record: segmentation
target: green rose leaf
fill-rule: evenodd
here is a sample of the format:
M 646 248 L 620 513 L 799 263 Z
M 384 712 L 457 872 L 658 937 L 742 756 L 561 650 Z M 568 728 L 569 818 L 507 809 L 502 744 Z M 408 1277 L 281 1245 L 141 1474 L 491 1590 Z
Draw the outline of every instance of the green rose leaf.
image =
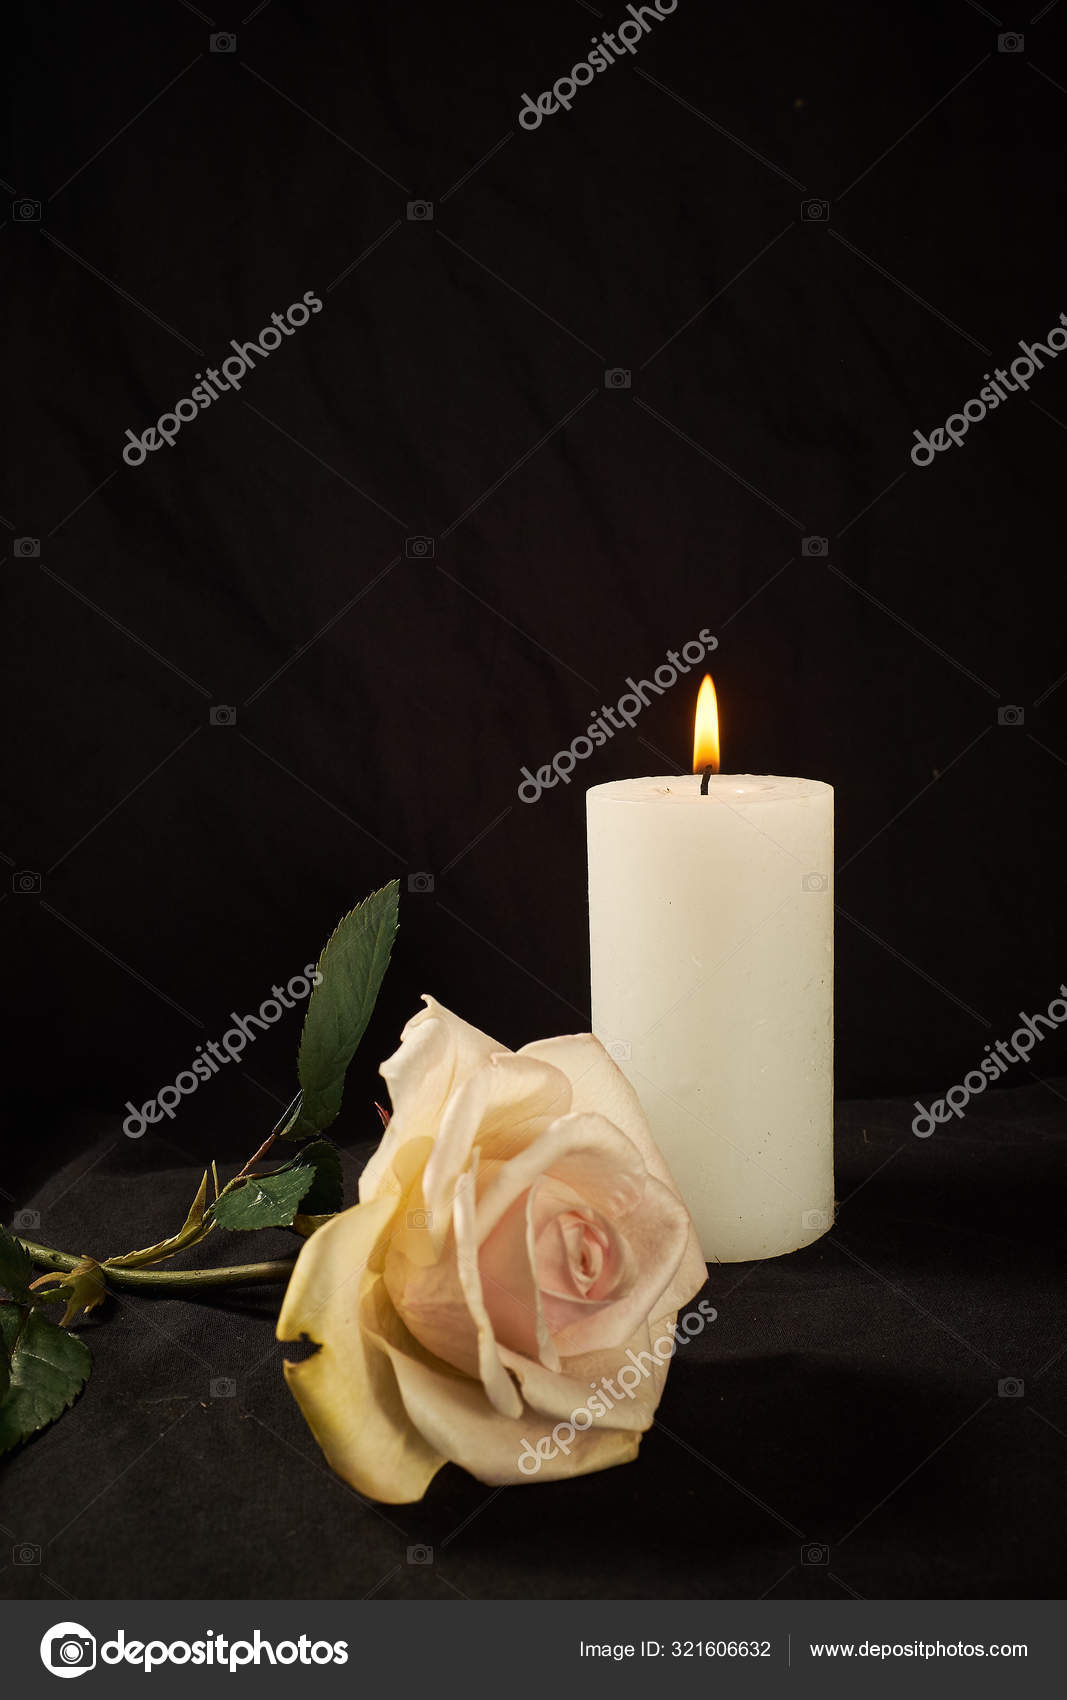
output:
M 83 1340 L 47 1319 L 40 1310 L 0 1303 L 0 1360 L 4 1365 L 4 1375 L 0 1376 L 0 1453 L 9 1450 L 60 1416 L 74 1401 L 87 1380 L 91 1367 L 91 1355 Z
M 250 1177 L 220 1195 L 208 1213 L 216 1225 L 230 1230 L 247 1231 L 278 1226 L 292 1226 L 296 1214 L 331 1214 L 342 1207 L 343 1187 L 339 1153 L 328 1141 L 318 1140 L 310 1143 L 286 1164 L 268 1174 Z
M 313 1182 L 315 1170 L 311 1167 L 298 1164 L 269 1175 L 250 1178 L 240 1183 L 231 1191 L 222 1193 L 211 1209 L 212 1218 L 218 1226 L 231 1230 L 246 1231 L 270 1227 L 291 1225 L 303 1197 Z
M 33 1272 L 32 1260 L 18 1239 L 5 1228 L 0 1227 L 0 1289 L 9 1293 L 13 1298 L 22 1302 L 29 1302 L 29 1285 Z
M 388 963 L 397 928 L 399 882 L 394 880 L 372 894 L 342 919 L 321 954 L 317 967 L 322 979 L 312 992 L 300 1044 L 297 1068 L 303 1097 L 299 1116 L 284 1135 L 291 1139 L 308 1139 L 331 1124 L 339 1112 L 346 1072 L 370 1019 Z
M 312 1184 L 301 1200 L 301 1215 L 327 1216 L 343 1209 L 343 1179 L 340 1154 L 335 1146 L 324 1138 L 311 1142 L 300 1151 L 294 1163 L 313 1165 L 315 1172 Z
M 272 1130 L 277 1137 L 287 1138 L 295 1127 L 299 1118 L 302 1104 L 303 1092 L 298 1090 L 292 1101 Z

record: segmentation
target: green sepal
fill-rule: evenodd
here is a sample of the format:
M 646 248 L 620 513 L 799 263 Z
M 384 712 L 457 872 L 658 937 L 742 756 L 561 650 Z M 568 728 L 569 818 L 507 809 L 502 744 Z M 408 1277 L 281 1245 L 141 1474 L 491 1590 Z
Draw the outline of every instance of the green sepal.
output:
M 67 1328 L 81 1312 L 87 1313 L 102 1304 L 107 1295 L 106 1279 L 99 1263 L 86 1255 L 66 1273 L 51 1272 L 40 1276 L 30 1285 L 35 1303 L 47 1303 L 63 1297 L 66 1301 L 66 1308 L 60 1322 L 60 1327 Z
M 121 1268 L 135 1268 L 144 1267 L 167 1259 L 204 1238 L 210 1229 L 204 1225 L 208 1175 L 206 1170 L 197 1193 L 181 1229 L 174 1235 L 149 1247 L 105 1260 L 108 1267 Z

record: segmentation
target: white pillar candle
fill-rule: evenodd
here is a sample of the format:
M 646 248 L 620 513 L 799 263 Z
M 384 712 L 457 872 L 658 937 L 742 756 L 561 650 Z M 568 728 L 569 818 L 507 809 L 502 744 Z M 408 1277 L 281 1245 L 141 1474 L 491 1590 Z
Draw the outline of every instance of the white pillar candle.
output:
M 709 1261 L 748 1260 L 786 1254 L 816 1239 L 832 1224 L 834 1207 L 832 1135 L 833 789 L 825 783 L 795 777 L 708 775 L 706 796 L 697 774 L 601 784 L 587 793 L 593 1029 L 632 1083 L 684 1198 Z

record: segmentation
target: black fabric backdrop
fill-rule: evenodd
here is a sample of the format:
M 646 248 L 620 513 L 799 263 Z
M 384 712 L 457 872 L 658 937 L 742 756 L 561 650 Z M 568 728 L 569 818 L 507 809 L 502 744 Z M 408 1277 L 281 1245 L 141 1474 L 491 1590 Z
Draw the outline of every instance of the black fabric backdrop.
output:
M 1054 1036 L 999 1090 L 960 1129 L 910 1145 L 908 1098 L 944 1091 L 1065 979 L 1060 898 L 1067 744 L 1060 503 L 1067 361 L 1056 358 L 925 470 L 908 453 L 1064 312 L 1062 140 L 1067 101 L 1067 7 L 1047 8 L 1021 30 L 976 5 L 718 9 L 689 0 L 532 133 L 517 114 L 616 24 L 616 9 L 552 0 L 511 19 L 492 6 L 265 4 L 239 20 L 180 5 L 17 8 L 2 244 L 11 303 L 0 575 L 5 627 L 1 930 L 6 956 L 5 1211 L 39 1210 L 42 1238 L 96 1247 L 101 1216 L 132 1233 L 180 1207 L 198 1159 L 244 1157 L 291 1092 L 298 1017 L 290 1014 L 139 1149 L 121 1137 L 121 1118 L 313 956 L 342 910 L 394 873 L 403 883 L 401 942 L 338 1129 L 348 1147 L 373 1138 L 375 1071 L 425 988 L 508 1044 L 588 1026 L 583 793 L 588 783 L 686 766 L 696 679 L 681 682 L 532 807 L 516 785 L 703 626 L 715 633 L 726 770 L 813 774 L 838 789 L 838 1089 L 900 1100 L 882 1119 L 907 1149 L 882 1175 L 847 1109 L 842 1162 L 865 1189 L 841 1232 L 900 1292 L 826 1246 L 749 1274 L 705 1343 L 675 1368 L 665 1421 L 694 1446 L 727 1433 L 724 1468 L 816 1540 L 857 1518 L 1007 1375 L 1053 1355 L 1047 1262 L 1063 1184 L 1052 1162 L 1064 1039 Z M 664 1587 L 758 1593 L 775 1579 L 748 1539 L 762 1512 L 657 1436 L 641 1469 L 561 1491 L 558 1530 L 595 1517 L 611 1538 L 566 1562 L 533 1540 L 548 1493 L 509 1496 L 483 1517 L 468 1591 L 640 1590 L 640 1553 L 672 1547 Z M 87 1515 L 55 1576 L 69 1591 L 295 1591 L 271 1544 L 234 1531 L 258 1482 L 275 1483 L 306 1436 L 275 1385 L 270 1447 L 250 1420 L 213 1439 L 191 1439 L 244 1407 L 214 1402 L 174 1432 L 197 1451 L 106 1496 L 107 1561 Z M 1052 1540 L 1024 1532 L 1063 1444 L 1054 1411 L 993 1402 L 929 1469 L 957 1471 L 923 1521 L 924 1470 L 881 1522 L 881 1555 L 840 1574 L 861 1592 L 1045 1591 Z M 15 1462 L 19 1539 L 48 1537 L 72 1491 L 149 1444 L 176 1333 L 212 1364 L 246 1357 L 270 1307 L 246 1299 L 202 1312 L 160 1304 L 113 1319 L 84 1408 Z M 136 468 L 120 452 L 233 350 L 310 291 L 323 310 Z M 392 1526 L 364 1512 L 328 1536 L 312 1592 L 373 1585 Z M 277 1499 L 279 1537 L 312 1527 L 343 1492 L 294 1459 L 301 1484 Z M 145 1573 L 146 1530 L 176 1525 L 162 1570 Z M 442 1485 L 438 1540 L 474 1489 Z M 122 1328 L 136 1345 L 137 1386 L 119 1381 Z M 997 1363 L 950 1345 L 927 1311 Z M 781 1586 L 816 1586 L 806 1566 Z

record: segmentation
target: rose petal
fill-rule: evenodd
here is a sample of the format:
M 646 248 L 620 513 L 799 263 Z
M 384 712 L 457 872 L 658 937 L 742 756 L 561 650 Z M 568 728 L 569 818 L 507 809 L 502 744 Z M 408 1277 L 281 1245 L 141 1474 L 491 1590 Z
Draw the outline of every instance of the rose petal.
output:
M 642 1197 L 648 1176 L 641 1154 L 627 1136 L 600 1115 L 567 1113 L 556 1118 L 542 1135 L 509 1161 L 501 1163 L 481 1192 L 478 1211 L 478 1238 L 482 1242 L 516 1198 L 527 1192 L 542 1175 L 549 1173 L 572 1188 L 575 1194 L 613 1221 L 630 1213 Z
M 552 1424 L 528 1409 L 514 1420 L 497 1415 L 478 1382 L 449 1373 L 409 1350 L 401 1321 L 378 1301 L 376 1318 L 369 1307 L 376 1297 L 371 1293 L 362 1313 L 363 1326 L 390 1357 L 407 1414 L 433 1452 L 443 1452 L 484 1484 L 496 1486 L 535 1480 L 547 1481 L 565 1479 L 632 1461 L 637 1455 L 641 1435 L 632 1428 L 591 1427 L 568 1442 L 571 1451 L 544 1460 L 533 1478 L 517 1465 L 526 1441 L 528 1449 L 536 1449 L 539 1441 L 551 1442 Z
M 557 1354 L 562 1349 L 557 1340 L 574 1320 L 586 1321 L 608 1309 L 633 1284 L 634 1264 L 625 1242 L 612 1224 L 591 1209 L 574 1189 L 550 1174 L 542 1176 L 526 1195 L 540 1308 Z M 573 1258 L 580 1255 L 574 1243 L 579 1236 L 584 1246 L 593 1240 L 603 1263 L 596 1282 L 584 1277 L 581 1269 L 573 1267 Z M 544 1353 L 539 1354 L 540 1362 L 549 1362 Z
M 477 1329 L 460 1278 L 454 1238 L 450 1238 L 441 1256 L 428 1262 L 414 1262 L 403 1251 L 399 1235 L 385 1258 L 383 1280 L 392 1302 L 413 1335 L 426 1349 L 466 1374 L 478 1376 L 478 1346 Z
M 491 1404 L 503 1416 L 518 1417 L 522 1410 L 522 1401 L 515 1384 L 502 1365 L 494 1332 L 484 1301 L 475 1233 L 476 1219 L 476 1203 L 474 1172 L 470 1171 L 462 1179 L 458 1187 L 454 1215 L 457 1252 L 460 1279 L 477 1330 L 479 1374 Z
M 331 1468 L 360 1492 L 385 1503 L 407 1503 L 420 1499 L 447 1456 L 432 1447 L 408 1416 L 388 1354 L 362 1334 L 359 1324 L 361 1300 L 382 1282 L 366 1268 L 369 1259 L 389 1232 L 397 1202 L 389 1197 L 350 1208 L 322 1226 L 302 1247 L 288 1285 L 277 1324 L 277 1339 L 290 1342 L 306 1335 L 320 1345 L 309 1359 L 284 1363 L 285 1378 Z
M 385 1262 L 385 1284 L 398 1315 L 419 1343 L 430 1353 L 482 1382 L 491 1405 L 503 1416 L 518 1417 L 523 1405 L 514 1383 L 501 1364 L 492 1324 L 483 1299 L 475 1236 L 475 1178 L 472 1170 L 457 1182 L 453 1214 L 454 1229 L 437 1261 L 429 1266 L 416 1266 L 401 1252 L 391 1250 Z
M 538 1280 L 534 1269 L 533 1228 L 529 1207 L 535 1189 L 516 1199 L 480 1246 L 478 1256 L 484 1298 L 497 1340 L 521 1355 L 534 1357 L 551 1370 L 559 1370 L 560 1360 L 543 1313 Z
M 633 1267 L 624 1241 L 610 1222 L 589 1208 L 571 1187 L 565 1187 L 550 1174 L 536 1182 L 529 1195 L 529 1206 L 533 1220 L 535 1263 L 538 1281 L 542 1291 L 593 1301 L 609 1300 L 630 1283 Z
M 592 1033 L 560 1036 L 530 1043 L 516 1054 L 546 1061 L 566 1075 L 572 1086 L 572 1111 L 596 1111 L 626 1134 L 639 1149 L 649 1173 L 669 1187 L 678 1196 L 679 1190 L 663 1157 L 653 1139 L 642 1106 L 631 1084 Z M 683 1256 L 671 1284 L 663 1296 L 663 1308 L 681 1309 L 706 1281 L 707 1271 L 695 1231 L 691 1229 Z
M 633 1277 L 627 1289 L 607 1304 L 543 1291 L 541 1303 L 561 1357 L 622 1344 L 655 1307 L 662 1314 L 669 1299 L 690 1233 L 689 1217 L 675 1191 L 648 1174 L 640 1153 L 628 1137 L 601 1116 L 591 1113 L 572 1113 L 558 1118 L 542 1136 L 501 1168 L 479 1200 L 477 1237 L 482 1244 L 505 1211 L 544 1173 L 564 1182 L 616 1227 L 627 1246 Z
M 557 1349 L 563 1358 L 621 1344 L 654 1312 L 662 1313 L 676 1270 L 684 1254 L 690 1229 L 689 1217 L 677 1196 L 656 1178 L 648 1177 L 641 1203 L 617 1224 L 633 1273 L 628 1285 L 608 1302 L 558 1296 L 543 1299 Z
M 442 1117 L 440 1128 L 423 1176 L 423 1197 L 431 1216 L 430 1233 L 436 1247 L 442 1245 L 449 1226 L 455 1189 L 461 1175 L 468 1169 L 476 1143 L 479 1147 L 481 1163 L 491 1177 L 544 1132 L 554 1119 L 570 1107 L 570 1087 L 566 1077 L 546 1063 L 505 1053 L 495 1055 L 473 1073 L 452 1096 Z
M 424 1007 L 403 1028 L 399 1049 L 381 1065 L 380 1072 L 388 1085 L 393 1113 L 380 1145 L 367 1164 L 359 1181 L 360 1200 L 364 1202 L 379 1195 L 398 1149 L 410 1138 L 437 1134 L 439 1118 L 451 1094 L 492 1055 L 507 1049 L 451 1013 L 430 996 L 424 996 Z
M 527 1406 L 554 1422 L 567 1421 L 575 1410 L 592 1408 L 586 1402 L 598 1395 L 602 1404 L 609 1407 L 607 1414 L 597 1418 L 598 1423 L 641 1432 L 649 1428 L 662 1395 L 670 1360 L 667 1346 L 676 1317 L 672 1312 L 651 1324 L 644 1320 L 621 1348 L 593 1351 L 562 1360 L 562 1373 L 552 1375 L 541 1365 L 501 1347 L 501 1360 L 516 1378 Z M 632 1390 L 620 1387 L 616 1379 L 619 1370 L 643 1370 Z M 615 1394 L 603 1387 L 605 1380 L 616 1388 Z M 626 1374 L 626 1383 L 634 1383 L 633 1373 Z M 633 1352 L 637 1365 L 626 1353 Z

